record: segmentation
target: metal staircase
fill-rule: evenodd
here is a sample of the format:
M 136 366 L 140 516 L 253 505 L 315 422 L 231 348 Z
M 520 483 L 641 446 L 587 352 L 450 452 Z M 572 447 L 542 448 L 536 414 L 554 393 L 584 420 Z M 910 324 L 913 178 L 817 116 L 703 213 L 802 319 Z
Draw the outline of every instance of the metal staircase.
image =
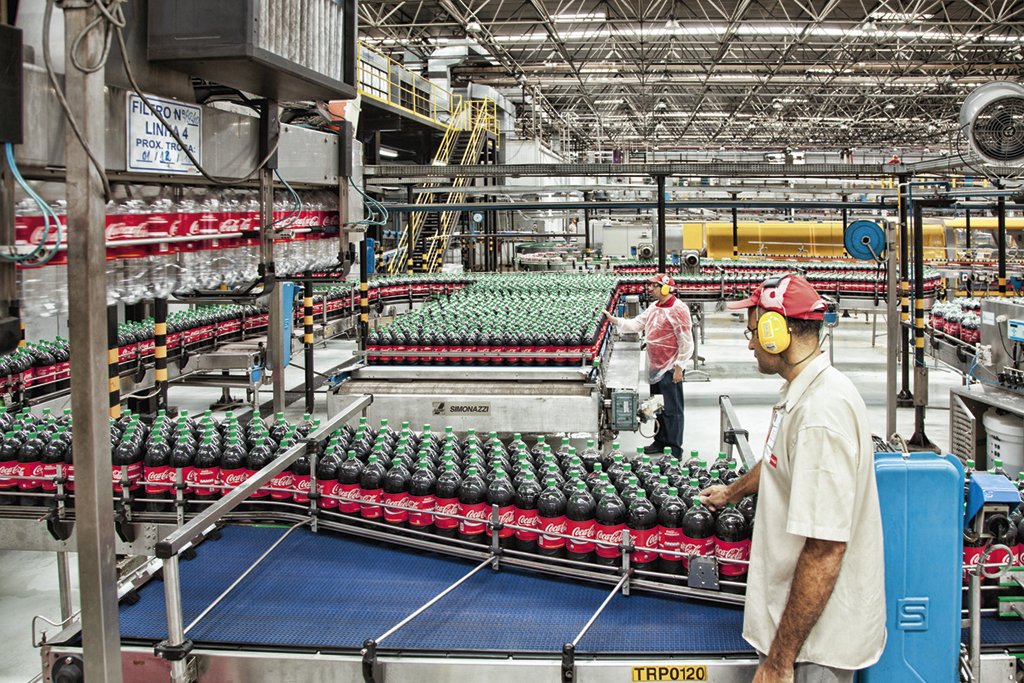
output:
M 462 211 L 451 210 L 439 212 L 418 211 L 412 213 L 410 221 L 400 237 L 395 256 L 388 264 L 388 273 L 430 273 L 439 271 Z M 433 161 L 433 165 L 473 165 L 479 163 L 486 141 L 498 139 L 496 107 L 492 100 L 471 100 L 461 104 L 454 114 Z M 452 180 L 453 191 L 441 193 L 420 193 L 416 200 L 417 206 L 434 202 L 455 205 L 463 202 L 465 193 L 458 190 L 472 182 L 471 178 L 457 177 Z M 432 182 L 425 187 L 439 187 L 441 182 Z

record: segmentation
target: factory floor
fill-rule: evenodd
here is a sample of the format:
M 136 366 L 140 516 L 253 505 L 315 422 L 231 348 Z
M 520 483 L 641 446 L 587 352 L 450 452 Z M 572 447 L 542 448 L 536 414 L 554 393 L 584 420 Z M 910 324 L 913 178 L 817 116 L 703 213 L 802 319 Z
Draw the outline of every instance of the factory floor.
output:
M 760 446 L 766 438 L 771 406 L 776 399 L 781 379 L 759 375 L 743 334 L 746 320 L 725 312 L 708 311 L 704 340 L 698 348 L 710 381 L 688 381 L 684 388 L 686 412 L 685 417 L 684 448 L 714 457 L 719 449 L 719 395 L 730 395 L 741 425 L 749 431 L 755 457 L 760 457 Z M 0 658 L 0 683 L 26 683 L 40 672 L 39 652 L 32 647 L 30 633 L 31 618 L 38 614 L 57 621 L 59 613 L 55 557 L 48 553 L 0 551 L 0 641 L 7 644 Z M 834 364 L 850 376 L 860 390 L 869 409 L 873 431 L 880 436 L 885 434 L 886 356 L 884 317 L 879 316 L 874 342 L 871 316 L 861 315 L 843 319 L 835 331 Z M 962 384 L 960 375 L 939 367 L 930 372 L 926 435 L 943 450 L 949 444 L 948 388 Z M 613 354 L 617 370 L 633 375 L 642 393 L 641 400 L 647 397 L 642 354 L 637 343 L 617 342 Z M 220 390 L 199 388 L 172 388 L 171 404 L 199 413 L 220 397 Z M 329 370 L 351 354 L 352 342 L 332 341 L 316 353 L 316 370 Z M 899 434 L 908 439 L 913 432 L 914 409 L 899 409 L 897 420 Z M 639 433 L 621 433 L 618 440 L 626 452 L 650 441 Z M 287 387 L 297 387 L 303 380 L 302 369 L 293 367 L 287 370 Z M 303 406 L 300 398 L 286 411 L 290 420 L 302 417 Z M 326 415 L 325 394 L 317 394 L 316 413 Z M 77 586 L 76 566 L 72 555 L 73 583 Z M 272 398 L 269 390 L 260 396 L 262 402 Z M 650 423 L 641 429 L 649 435 Z M 292 361 L 301 366 L 301 356 Z M 73 598 L 77 607 L 77 590 Z

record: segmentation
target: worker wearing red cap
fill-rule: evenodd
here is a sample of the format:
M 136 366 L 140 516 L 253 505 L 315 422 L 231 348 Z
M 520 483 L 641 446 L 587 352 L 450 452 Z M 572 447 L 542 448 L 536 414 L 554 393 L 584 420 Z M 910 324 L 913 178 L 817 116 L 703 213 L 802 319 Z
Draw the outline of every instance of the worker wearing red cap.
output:
M 700 499 L 715 509 L 758 494 L 747 584 L 743 636 L 761 655 L 755 681 L 853 681 L 855 671 L 873 664 L 880 657 L 886 640 L 881 518 L 873 468 L 873 443 L 864 402 L 850 379 L 831 366 L 819 347 L 826 303 L 806 280 L 792 274 L 768 279 L 745 300 L 728 304 L 730 308 L 748 310 L 747 339 L 761 373 L 779 375 L 784 379 L 760 462 L 730 486 L 712 486 L 702 492 Z
M 685 366 L 693 354 L 692 324 L 688 305 L 675 298 L 675 281 L 666 274 L 658 274 L 649 279 L 649 291 L 655 303 L 634 319 L 619 318 L 604 312 L 621 332 L 644 332 L 648 359 L 648 378 L 652 395 L 662 394 L 664 401 L 664 410 L 658 418 L 658 424 L 653 442 L 645 448 L 645 453 L 660 454 L 668 446 L 676 458 L 682 457 L 682 441 L 684 425 L 682 380 Z

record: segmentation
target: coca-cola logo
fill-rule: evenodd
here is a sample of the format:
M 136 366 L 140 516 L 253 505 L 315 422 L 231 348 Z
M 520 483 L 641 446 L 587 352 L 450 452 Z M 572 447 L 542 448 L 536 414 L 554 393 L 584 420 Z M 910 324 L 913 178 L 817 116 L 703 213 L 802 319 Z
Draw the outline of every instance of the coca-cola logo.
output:
M 539 524 L 539 520 L 536 514 L 531 514 L 525 513 L 519 515 L 516 520 L 516 524 L 519 526 L 529 528 L 538 528 Z
M 337 493 L 342 498 L 353 500 L 361 500 L 361 495 L 357 487 L 353 486 L 342 485 Z
M 229 473 L 224 478 L 224 483 L 229 486 L 235 487 L 243 483 L 248 477 L 247 473 L 243 472 L 237 473 Z
M 7 476 L 17 476 L 18 470 L 18 464 L 15 460 L 10 462 L 0 463 L 0 477 Z
M 145 471 L 145 479 L 147 483 L 156 484 L 168 483 L 172 482 L 174 478 L 173 473 L 173 469 L 169 468 L 152 468 Z
M 30 463 L 21 465 L 21 476 L 26 477 L 38 477 L 42 476 L 43 470 L 41 463 Z
M 741 546 L 730 548 L 725 548 L 718 546 L 715 553 L 716 557 L 720 560 L 740 560 L 745 561 L 749 559 L 749 548 Z
M 298 478 L 296 484 L 299 491 L 307 492 L 308 493 L 311 489 L 311 483 L 310 478 L 306 477 Z
M 499 516 L 499 521 L 503 524 L 515 524 L 515 513 L 512 509 L 507 511 L 502 511 Z
M 438 506 L 435 511 L 436 513 L 448 515 L 458 515 L 458 503 L 451 503 L 449 504 L 443 504 Z
M 595 527 L 595 538 L 601 541 L 611 543 L 619 543 L 622 539 L 622 530 L 613 527 L 611 528 L 603 528 L 600 526 Z
M 110 222 L 106 225 L 105 234 L 106 240 L 112 242 L 145 238 L 149 236 L 148 231 L 148 224 L 144 221 L 135 222 L 129 221 L 123 221 L 121 222 Z
M 594 537 L 593 530 L 594 532 L 593 526 L 573 526 L 569 531 L 569 535 L 575 538 L 582 538 L 588 540 Z
M 697 555 L 710 555 L 712 548 L 709 543 L 701 542 L 697 542 L 695 543 L 685 543 L 681 544 L 680 550 L 683 554 L 692 556 Z
M 549 538 L 548 534 L 564 534 L 567 530 L 567 522 L 561 522 L 559 523 L 550 523 L 544 525 L 543 530 L 546 538 Z
M 471 508 L 464 511 L 464 516 L 473 519 L 478 519 L 482 520 L 486 519 L 487 515 L 486 509 L 477 509 Z
M 379 490 L 370 490 L 366 491 L 362 491 L 361 500 L 368 503 L 374 503 L 380 501 L 381 491 Z

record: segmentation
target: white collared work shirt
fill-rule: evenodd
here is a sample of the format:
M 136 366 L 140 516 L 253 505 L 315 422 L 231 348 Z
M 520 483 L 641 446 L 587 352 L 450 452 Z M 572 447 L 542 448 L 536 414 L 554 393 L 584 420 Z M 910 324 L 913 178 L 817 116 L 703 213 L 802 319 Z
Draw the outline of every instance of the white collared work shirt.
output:
M 787 602 L 797 562 L 807 537 L 847 543 L 834 591 L 795 660 L 844 669 L 861 669 L 879 660 L 886 640 L 882 526 L 873 464 L 873 445 L 864 402 L 851 380 L 830 365 L 824 353 L 812 361 L 794 380 L 782 386 L 763 454 L 749 570 L 743 636 L 757 651 L 768 653 Z

